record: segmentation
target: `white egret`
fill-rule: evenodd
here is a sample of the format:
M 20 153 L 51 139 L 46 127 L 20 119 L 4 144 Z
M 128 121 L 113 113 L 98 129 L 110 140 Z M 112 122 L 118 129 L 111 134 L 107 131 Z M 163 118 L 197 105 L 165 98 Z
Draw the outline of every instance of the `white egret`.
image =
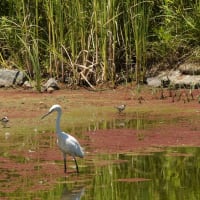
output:
M 64 170 L 65 174 L 67 170 L 66 161 L 66 156 L 67 154 L 72 156 L 75 162 L 76 166 L 77 173 L 79 173 L 78 165 L 76 159 L 76 157 L 80 157 L 82 158 L 84 157 L 84 153 L 83 149 L 79 143 L 74 137 L 69 134 L 62 131 L 61 132 L 60 125 L 60 121 L 62 113 L 62 110 L 60 105 L 53 105 L 49 110 L 49 112 L 43 116 L 42 115 L 42 119 L 48 115 L 55 111 L 57 111 L 56 126 L 57 139 L 57 143 L 60 149 L 63 153 L 64 165 Z
M 115 107 L 118 111 L 120 114 L 124 109 L 125 111 L 126 105 L 125 104 L 121 104 L 123 105 L 115 106 Z

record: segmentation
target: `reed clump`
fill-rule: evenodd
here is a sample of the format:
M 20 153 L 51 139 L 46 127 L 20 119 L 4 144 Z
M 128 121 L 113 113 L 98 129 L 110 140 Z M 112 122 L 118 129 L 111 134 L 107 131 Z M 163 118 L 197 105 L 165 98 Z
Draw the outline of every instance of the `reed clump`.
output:
M 82 85 L 86 85 L 94 89 L 99 85 L 108 82 L 113 86 L 135 80 L 137 84 L 144 83 L 149 69 L 159 63 L 165 63 L 164 66 L 170 67 L 174 65 L 188 57 L 200 57 L 196 52 L 199 52 L 200 30 L 200 23 L 198 19 L 200 15 L 200 5 L 199 1 L 186 1 L 181 0 L 163 1 L 139 0 L 105 0 L 101 1 L 97 0 L 85 0 L 81 1 L 77 0 L 72 1 L 66 0 L 44 0 L 26 1 L 4 0 L 0 2 L 0 63 L 1 67 L 13 67 L 18 68 L 26 72 L 28 78 L 35 81 L 37 89 L 40 90 L 41 80 L 45 77 L 55 77 L 61 81 L 71 86 Z

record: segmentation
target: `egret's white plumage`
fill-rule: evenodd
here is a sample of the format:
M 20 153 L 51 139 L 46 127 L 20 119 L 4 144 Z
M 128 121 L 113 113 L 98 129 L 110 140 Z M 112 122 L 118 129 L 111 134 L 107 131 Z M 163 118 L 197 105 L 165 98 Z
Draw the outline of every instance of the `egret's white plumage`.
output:
M 57 111 L 56 126 L 57 139 L 57 143 L 60 149 L 63 153 L 64 163 L 64 168 L 65 174 L 67 169 L 66 164 L 66 156 L 67 154 L 72 156 L 74 159 L 76 165 L 76 169 L 78 173 L 79 172 L 78 165 L 75 157 L 79 157 L 83 158 L 84 156 L 84 152 L 81 146 L 77 140 L 74 137 L 67 133 L 63 132 L 60 128 L 60 119 L 62 114 L 62 110 L 60 105 L 53 105 L 49 110 L 49 112 L 42 117 L 42 119 L 48 115 L 55 111 Z

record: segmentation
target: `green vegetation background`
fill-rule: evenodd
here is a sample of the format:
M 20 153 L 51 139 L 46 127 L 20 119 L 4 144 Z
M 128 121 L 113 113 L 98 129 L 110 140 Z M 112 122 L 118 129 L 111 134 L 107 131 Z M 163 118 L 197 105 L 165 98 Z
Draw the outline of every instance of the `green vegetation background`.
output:
M 131 0 L 60 0 L 0 0 L 0 65 L 4 68 L 16 68 L 24 71 L 29 79 L 35 82 L 36 89 L 40 90 L 41 81 L 43 77 L 55 77 L 69 85 L 87 85 L 93 88 L 97 85 L 110 81 L 113 85 L 129 81 L 144 82 L 146 77 L 147 71 L 153 67 L 161 68 L 171 68 L 189 59 L 193 62 L 199 61 L 200 51 L 199 45 L 200 41 L 200 0 L 194 0 L 190 1 L 186 0 Z

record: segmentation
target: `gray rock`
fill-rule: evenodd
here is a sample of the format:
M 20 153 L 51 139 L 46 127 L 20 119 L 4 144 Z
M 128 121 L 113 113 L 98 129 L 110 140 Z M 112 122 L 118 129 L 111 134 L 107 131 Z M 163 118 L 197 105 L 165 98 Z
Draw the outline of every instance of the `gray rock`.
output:
M 200 75 L 200 63 L 196 62 L 196 63 L 194 62 L 190 63 L 186 62 L 186 63 L 181 64 L 178 69 L 179 69 L 182 74 L 191 75 Z
M 147 83 L 149 86 L 156 87 L 160 87 L 161 85 L 161 79 L 157 76 L 155 77 L 151 77 L 147 78 Z
M 44 85 L 45 90 L 49 89 L 47 88 L 51 88 L 55 90 L 56 90 L 60 89 L 57 82 L 54 78 L 50 78 Z
M 182 74 L 180 70 L 170 70 L 172 71 L 167 72 L 169 71 L 164 72 L 160 72 L 160 74 L 154 77 L 147 78 L 147 83 L 149 86 L 156 87 L 161 87 L 164 80 L 165 81 L 168 79 L 170 83 L 170 85 L 173 85 L 180 88 L 184 87 L 186 88 L 195 87 L 199 87 L 200 85 L 200 75 L 188 75 Z
M 24 73 L 18 70 L 12 70 L 4 69 L 0 69 L 0 87 L 9 87 L 13 85 L 22 85 L 25 79 L 25 77 Z

